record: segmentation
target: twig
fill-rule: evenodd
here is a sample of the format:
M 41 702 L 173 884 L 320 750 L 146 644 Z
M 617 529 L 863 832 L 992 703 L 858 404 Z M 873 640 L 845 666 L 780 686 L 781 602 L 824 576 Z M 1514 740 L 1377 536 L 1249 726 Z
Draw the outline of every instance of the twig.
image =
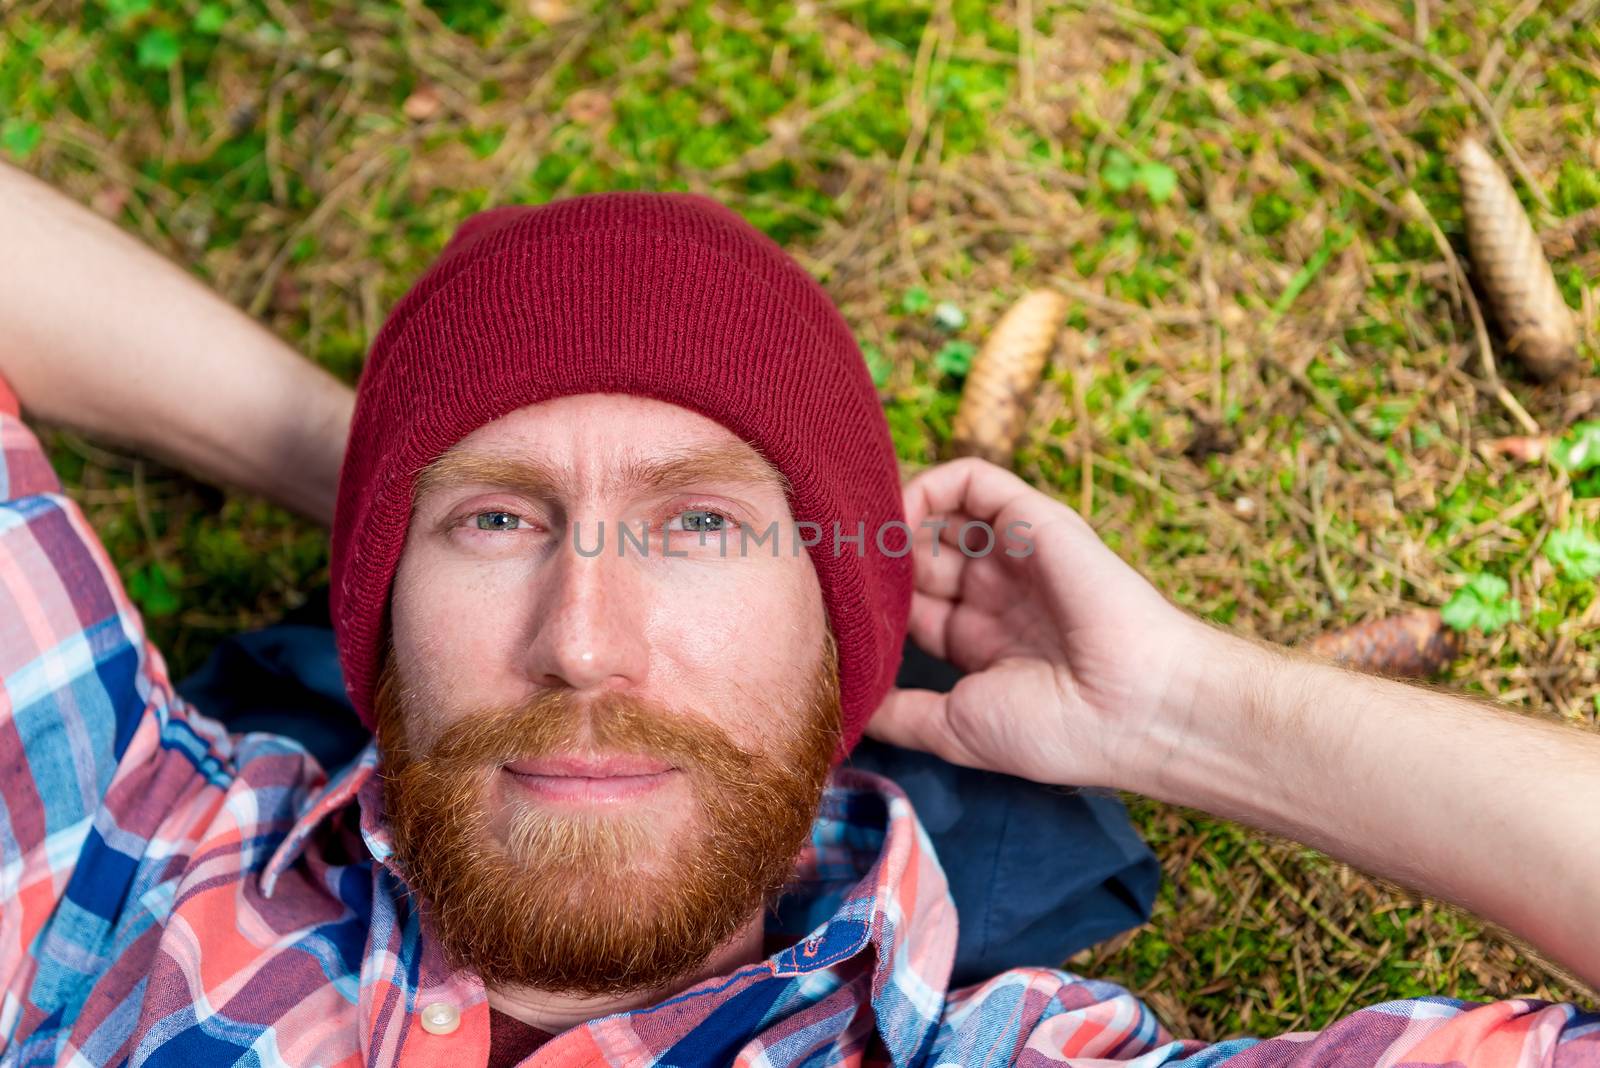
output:
M 1035 74 L 1035 38 L 1033 8 L 1032 0 L 1017 0 L 1017 17 L 1019 36 L 1018 69 L 1019 93 L 1022 104 L 1029 109 L 1036 105 Z
M 1210 373 L 1212 390 L 1211 405 L 1213 419 L 1220 422 L 1225 418 L 1225 388 L 1222 371 L 1224 330 L 1219 306 L 1218 289 L 1207 244 L 1202 244 L 1200 252 L 1200 286 L 1209 322 L 1207 343 L 1210 359 Z M 1215 221 L 1211 219 L 1206 237 L 1208 244 L 1214 237 Z
M 280 58 L 276 65 L 271 82 L 264 128 L 266 137 L 264 156 L 269 182 L 274 202 L 281 206 L 288 204 L 288 194 L 282 155 L 282 112 L 284 97 L 288 83 L 284 75 L 284 61 Z
M 1308 489 L 1312 518 L 1312 526 L 1316 557 L 1319 570 L 1335 602 L 1341 605 L 1348 600 L 1348 593 L 1338 580 L 1327 551 L 1325 532 L 1327 526 L 1326 517 L 1322 508 L 1322 497 L 1325 489 L 1326 473 L 1324 465 L 1319 463 L 1312 471 Z
M 165 159 L 185 160 L 185 148 L 190 136 L 187 113 L 186 96 L 181 61 L 172 64 L 168 69 L 169 110 L 172 127 L 171 142 L 164 143 L 161 150 Z
M 156 533 L 146 496 L 145 461 L 139 460 L 133 464 L 133 496 L 140 525 L 153 558 L 157 564 L 164 567 L 165 563 L 165 555 Z
M 1073 402 L 1080 456 L 1080 492 L 1079 513 L 1087 520 L 1093 515 L 1094 465 L 1093 434 L 1087 407 L 1087 381 L 1090 370 L 1085 346 L 1079 344 L 1077 365 L 1072 370 L 1073 388 Z
M 1304 965 L 1299 943 L 1294 941 L 1291 945 L 1291 954 L 1295 972 L 1299 1002 L 1302 1006 L 1311 1005 L 1307 986 Z M 1307 1015 L 1303 1009 L 1283 1028 L 1287 1032 L 1293 1032 Z
M 941 4 L 938 10 L 930 15 L 920 41 L 907 94 L 907 111 L 911 126 L 896 165 L 892 188 L 898 241 L 902 260 L 910 276 L 920 282 L 924 280 L 910 235 L 909 186 L 910 171 L 926 137 L 930 118 L 927 98 L 930 70 L 934 54 L 943 40 L 944 15 L 948 4 Z

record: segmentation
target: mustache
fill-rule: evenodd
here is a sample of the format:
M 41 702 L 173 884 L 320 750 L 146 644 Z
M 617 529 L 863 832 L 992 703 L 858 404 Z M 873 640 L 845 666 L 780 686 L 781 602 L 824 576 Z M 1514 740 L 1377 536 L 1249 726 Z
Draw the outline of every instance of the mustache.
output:
M 425 753 L 416 753 L 405 739 L 401 741 L 393 754 L 405 763 L 422 763 L 436 774 L 453 775 L 517 761 L 556 755 L 615 754 L 640 755 L 662 760 L 698 778 L 709 778 L 723 784 L 750 782 L 764 758 L 740 748 L 727 732 L 696 712 L 672 709 L 632 694 L 611 693 L 581 698 L 570 691 L 544 690 L 513 706 L 480 710 L 454 720 L 433 740 Z

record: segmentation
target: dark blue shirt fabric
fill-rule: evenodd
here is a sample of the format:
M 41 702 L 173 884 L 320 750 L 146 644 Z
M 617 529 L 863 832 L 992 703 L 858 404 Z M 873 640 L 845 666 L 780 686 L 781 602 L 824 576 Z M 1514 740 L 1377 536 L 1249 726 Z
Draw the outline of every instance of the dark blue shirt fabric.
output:
M 1157 860 L 1135 831 L 1116 796 L 1037 784 L 1003 775 L 954 766 L 936 757 L 865 739 L 852 754 L 850 764 L 887 775 L 907 792 L 947 873 L 959 920 L 957 953 L 951 987 L 971 984 L 1018 965 L 1056 967 L 1075 952 L 1146 921 L 1161 877 Z M 233 637 L 220 644 L 200 670 L 177 685 L 185 699 L 237 732 L 263 731 L 295 737 L 330 770 L 344 765 L 369 739 L 346 696 L 323 594 L 279 624 Z M 961 675 L 952 667 L 907 642 L 897 685 L 947 691 Z

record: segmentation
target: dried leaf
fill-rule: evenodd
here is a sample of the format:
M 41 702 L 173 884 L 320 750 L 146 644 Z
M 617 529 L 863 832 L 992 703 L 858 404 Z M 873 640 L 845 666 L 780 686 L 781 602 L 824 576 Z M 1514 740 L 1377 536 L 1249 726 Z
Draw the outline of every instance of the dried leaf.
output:
M 1373 620 L 1317 636 L 1305 645 L 1309 652 L 1357 670 L 1398 677 L 1427 677 L 1436 674 L 1461 653 L 1460 634 L 1446 626 L 1437 610 L 1417 610 L 1383 619 Z
M 591 88 L 577 90 L 567 97 L 563 105 L 564 112 L 572 121 L 585 126 L 592 126 L 609 117 L 612 112 L 612 103 L 610 95 L 603 91 Z
M 1574 318 L 1564 300 L 1530 222 L 1507 178 L 1479 142 L 1469 137 L 1459 144 L 1456 159 L 1462 189 L 1464 218 L 1473 265 L 1506 338 L 1508 351 L 1539 379 L 1552 380 L 1576 369 L 1578 332 Z
M 1233 453 L 1238 447 L 1238 438 L 1232 429 L 1221 423 L 1214 422 L 1198 411 L 1190 411 L 1195 428 L 1193 435 L 1183 451 L 1184 455 L 1197 462 L 1203 462 L 1212 455 Z
M 530 0 L 528 7 L 529 13 L 535 18 L 547 24 L 553 25 L 571 18 L 575 14 L 570 3 L 565 0 Z
M 1510 436 L 1496 438 L 1483 443 L 1483 448 L 1492 454 L 1505 456 L 1522 463 L 1536 463 L 1543 459 L 1550 446 L 1550 439 L 1546 436 Z
M 96 191 L 90 199 L 90 207 L 102 216 L 115 220 L 119 219 L 131 196 L 131 190 L 128 186 L 114 183 L 103 187 Z
M 270 306 L 277 311 L 289 313 L 297 312 L 303 303 L 304 295 L 302 288 L 293 275 L 286 272 L 280 274 L 273 285 Z
M 414 121 L 424 121 L 435 116 L 441 111 L 443 104 L 436 90 L 430 85 L 422 83 L 403 101 L 402 110 L 406 117 Z
M 1028 405 L 1069 305 L 1061 294 L 1038 289 L 1025 295 L 1000 319 L 973 362 L 954 421 L 953 440 L 955 454 L 979 456 L 1008 467 L 1025 422 Z

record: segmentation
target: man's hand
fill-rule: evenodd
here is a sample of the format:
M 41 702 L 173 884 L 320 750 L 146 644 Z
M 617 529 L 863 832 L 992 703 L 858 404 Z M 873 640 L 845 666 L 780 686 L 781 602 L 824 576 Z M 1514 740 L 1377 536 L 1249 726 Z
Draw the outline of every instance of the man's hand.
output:
M 1600 734 L 1574 725 L 1532 717 L 1491 702 L 1358 673 L 1217 629 L 1171 604 L 1110 550 L 1074 512 L 989 463 L 965 459 L 927 470 L 904 488 L 910 525 L 949 519 L 937 556 L 927 535 L 917 545 L 911 636 L 921 647 L 969 672 L 949 695 L 895 690 L 870 722 L 867 733 L 962 763 L 1052 783 L 1119 787 L 1233 819 L 1303 842 L 1372 873 L 1466 908 L 1522 938 L 1590 983 L 1600 985 L 1600 914 L 1593 888 L 1600 885 Z M 1001 535 L 993 552 L 969 558 L 957 548 L 960 524 L 987 521 Z M 1027 522 L 1032 555 L 1006 556 L 1005 530 L 1010 523 Z M 968 547 L 985 544 L 974 530 Z
M 903 489 L 908 521 L 916 535 L 914 554 L 916 582 L 909 633 L 918 646 L 968 672 L 948 695 L 918 690 L 894 690 L 869 723 L 868 733 L 882 740 L 933 752 L 948 760 L 1050 783 L 1145 788 L 1171 728 L 1164 720 L 1192 709 L 1184 689 L 1196 663 L 1219 654 L 1226 637 L 1172 604 L 1111 550 L 1075 511 L 986 460 L 964 459 L 926 470 Z M 992 549 L 982 528 L 971 527 L 961 548 L 963 524 L 984 522 L 996 533 Z

